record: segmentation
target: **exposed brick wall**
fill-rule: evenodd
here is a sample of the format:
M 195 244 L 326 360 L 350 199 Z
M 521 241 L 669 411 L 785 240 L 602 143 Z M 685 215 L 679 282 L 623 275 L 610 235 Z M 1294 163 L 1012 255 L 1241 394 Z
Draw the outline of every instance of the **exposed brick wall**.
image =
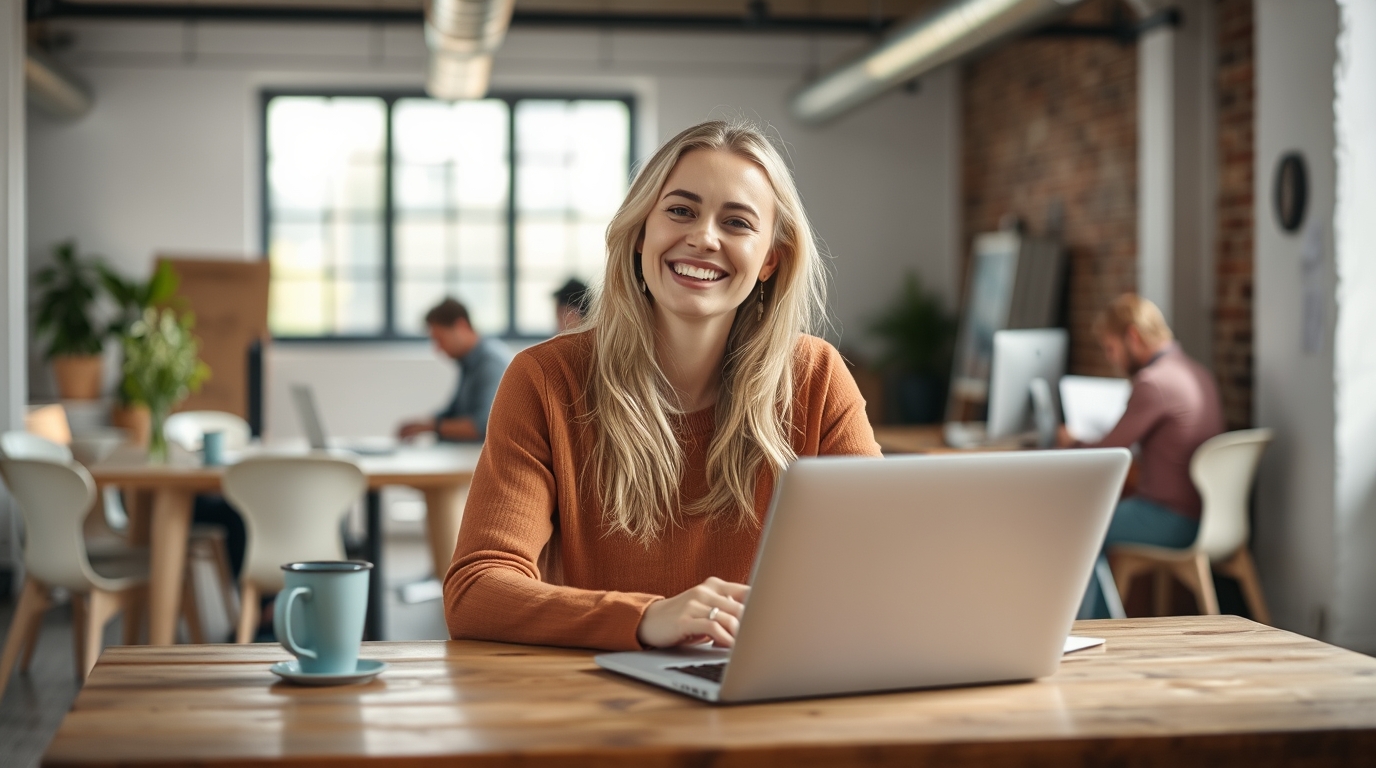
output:
M 1033 234 L 1041 234 L 1059 213 L 1070 259 L 1069 310 L 1071 372 L 1092 375 L 1112 375 L 1090 330 L 1094 315 L 1116 295 L 1136 288 L 1137 171 L 1137 48 L 1101 39 L 1029 38 L 1002 47 L 967 64 L 964 72 L 962 186 L 965 259 L 975 234 L 996 229 L 1005 213 L 1021 217 Z M 1085 25 L 1106 23 L 1114 3 L 1107 0 L 1093 0 L 1076 10 L 1068 22 Z
M 1255 99 L 1253 0 L 1218 0 L 1216 8 L 1217 30 L 1218 183 L 1214 363 L 1229 428 L 1244 428 L 1252 423 L 1253 339 L 1252 297 L 1254 257 L 1253 206 Z

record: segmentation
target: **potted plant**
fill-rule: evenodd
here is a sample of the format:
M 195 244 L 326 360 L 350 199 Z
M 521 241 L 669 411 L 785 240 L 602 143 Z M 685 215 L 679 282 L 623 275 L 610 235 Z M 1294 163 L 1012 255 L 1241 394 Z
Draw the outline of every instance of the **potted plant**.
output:
M 64 399 L 95 399 L 99 397 L 102 379 L 102 355 L 105 333 L 92 316 L 99 294 L 101 268 L 98 259 L 84 260 L 78 256 L 76 241 L 70 240 L 54 246 L 53 263 L 38 271 L 35 280 L 38 295 L 36 305 L 36 328 L 38 335 L 48 337 L 47 358 L 51 361 L 60 396 Z
M 150 308 L 129 327 L 124 337 L 123 392 L 130 402 L 146 406 L 150 415 L 149 460 L 164 461 L 167 456 L 167 445 L 163 430 L 164 421 L 177 404 L 199 388 L 210 375 L 209 367 L 198 357 L 199 343 L 191 333 L 195 318 L 188 312 L 180 316 L 171 308 Z
M 115 303 L 116 313 L 109 323 L 107 333 L 120 340 L 121 348 L 135 323 L 139 321 L 150 307 L 176 306 L 175 297 L 179 282 L 175 271 L 167 261 L 160 261 L 147 281 L 128 279 L 107 267 L 100 266 L 101 281 L 106 292 Z M 147 407 L 135 401 L 130 392 L 126 375 L 116 393 L 116 401 L 111 413 L 112 424 L 126 430 L 132 443 L 142 446 L 148 446 L 151 429 L 151 417 Z
M 887 418 L 898 423 L 933 423 L 941 420 L 955 339 L 956 322 L 946 311 L 939 296 L 926 292 L 917 274 L 909 272 L 897 299 L 870 322 L 869 331 L 883 342 L 886 349 L 880 364 L 885 371 Z

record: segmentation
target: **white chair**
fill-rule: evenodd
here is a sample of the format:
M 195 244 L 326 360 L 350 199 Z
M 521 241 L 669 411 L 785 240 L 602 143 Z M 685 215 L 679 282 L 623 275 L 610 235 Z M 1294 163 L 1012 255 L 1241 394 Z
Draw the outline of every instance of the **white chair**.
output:
M 36 459 L 60 462 L 71 462 L 74 456 L 68 447 L 31 433 L 23 431 L 7 431 L 0 435 L 0 456 L 15 459 Z
M 168 441 L 179 445 L 188 451 L 195 452 L 201 449 L 205 432 L 220 431 L 224 433 L 224 449 L 232 451 L 239 451 L 247 447 L 251 439 L 251 427 L 243 418 L 231 413 L 218 411 L 187 411 L 171 414 L 164 423 L 164 435 Z
M 27 537 L 23 553 L 27 578 L 0 657 L 0 696 L 17 661 L 23 653 L 23 668 L 27 670 L 36 646 L 42 615 L 51 605 L 50 593 L 56 587 L 72 592 L 76 665 L 79 678 L 84 681 L 101 652 L 104 626 L 122 610 L 127 610 L 123 641 L 129 643 L 136 641 L 148 567 L 146 551 L 129 551 L 117 556 L 97 557 L 87 552 L 82 531 L 83 522 L 96 500 L 95 484 L 86 469 L 72 461 L 0 458 L 0 474 L 22 513 Z
M 259 596 L 280 591 L 284 583 L 280 566 L 287 562 L 345 559 L 339 523 L 366 490 L 366 476 L 354 462 L 334 457 L 314 455 L 310 456 L 264 456 L 248 458 L 228 468 L 221 483 L 226 497 L 244 517 L 247 530 L 247 546 L 240 581 L 240 617 L 236 639 L 240 643 L 250 643 L 259 626 Z
M 225 551 L 224 532 L 216 526 L 194 526 L 190 535 L 186 579 L 187 588 L 184 594 L 183 615 L 191 641 L 195 643 L 204 642 L 204 634 L 201 630 L 200 609 L 192 583 L 194 560 L 209 561 L 221 580 L 220 590 L 226 613 L 232 625 L 239 609 L 233 603 L 233 582 Z M 122 532 L 128 528 L 128 519 L 118 488 L 106 487 L 100 498 L 103 515 L 87 515 L 82 526 L 86 554 L 93 560 L 118 560 L 136 556 L 146 557 L 145 551 L 132 547 Z M 72 452 L 65 446 L 27 432 L 11 431 L 0 434 L 0 458 L 45 460 L 66 463 L 74 461 Z
M 1204 614 L 1216 615 L 1220 612 L 1210 566 L 1237 580 L 1253 617 L 1261 623 L 1270 624 L 1270 618 L 1253 561 L 1248 550 L 1249 537 L 1248 500 L 1260 456 L 1273 437 L 1271 429 L 1253 429 L 1226 433 L 1208 440 L 1197 449 L 1191 460 L 1190 473 L 1203 501 L 1199 530 L 1194 544 L 1189 548 L 1177 549 L 1140 545 L 1119 545 L 1111 548 L 1109 555 L 1119 592 L 1125 600 L 1133 578 L 1146 571 L 1156 571 L 1156 611 L 1159 616 L 1168 612 L 1172 575 L 1180 579 L 1194 594 Z
M 101 497 L 103 515 L 89 515 L 83 522 L 84 537 L 88 553 L 94 557 L 125 555 L 129 547 L 125 537 L 119 532 L 111 517 L 124 517 L 123 505 L 117 500 Z M 8 431 L 0 435 L 0 458 L 52 461 L 62 463 L 74 462 L 73 454 L 68 447 L 31 433 L 20 431 Z

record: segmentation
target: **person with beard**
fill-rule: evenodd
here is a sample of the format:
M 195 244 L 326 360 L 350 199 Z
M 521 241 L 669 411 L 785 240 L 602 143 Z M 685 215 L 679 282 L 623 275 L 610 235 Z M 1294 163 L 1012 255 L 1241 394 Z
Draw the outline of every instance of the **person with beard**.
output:
M 1181 350 L 1157 305 L 1132 293 L 1119 296 L 1097 317 L 1093 330 L 1111 364 L 1131 378 L 1132 390 L 1126 409 L 1116 426 L 1099 442 L 1083 443 L 1073 440 L 1062 426 L 1059 442 L 1062 447 L 1135 447 L 1140 479 L 1134 494 L 1118 501 L 1100 557 L 1113 545 L 1131 543 L 1176 548 L 1190 547 L 1198 532 L 1202 502 L 1188 471 L 1196 448 L 1225 429 L 1220 399 L 1213 375 Z M 1081 618 L 1108 618 L 1108 609 L 1098 581 L 1092 578 L 1081 608 Z

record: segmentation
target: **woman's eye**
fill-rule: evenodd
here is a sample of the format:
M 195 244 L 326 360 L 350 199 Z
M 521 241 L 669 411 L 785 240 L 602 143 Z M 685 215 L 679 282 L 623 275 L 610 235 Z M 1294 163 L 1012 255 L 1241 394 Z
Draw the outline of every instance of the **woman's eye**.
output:
M 749 229 L 754 229 L 750 222 L 737 218 L 733 218 L 726 221 L 726 224 L 734 228 Z
M 676 216 L 688 216 L 692 214 L 691 210 L 684 206 L 674 206 L 667 209 L 667 212 Z

